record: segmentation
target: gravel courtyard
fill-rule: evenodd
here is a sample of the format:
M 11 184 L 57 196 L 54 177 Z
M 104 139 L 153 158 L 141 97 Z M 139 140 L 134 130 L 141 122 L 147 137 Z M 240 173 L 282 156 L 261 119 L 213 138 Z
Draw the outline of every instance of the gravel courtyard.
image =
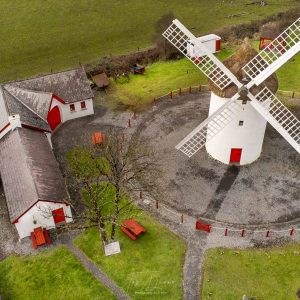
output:
M 205 92 L 193 94 L 187 94 L 174 99 L 166 99 L 158 103 L 157 108 L 151 108 L 142 114 L 138 114 L 138 122 L 129 129 L 132 133 L 135 129 L 147 137 L 160 156 L 164 176 L 163 185 L 167 196 L 160 200 L 177 210 L 195 217 L 203 217 L 223 222 L 239 224 L 257 224 L 289 221 L 300 216 L 299 197 L 300 169 L 299 165 L 300 157 L 294 149 L 272 128 L 268 125 L 261 157 L 251 165 L 239 167 L 227 166 L 211 158 L 203 148 L 196 155 L 189 159 L 173 147 L 195 127 L 207 117 L 210 93 Z M 91 133 L 100 130 L 104 131 L 113 126 L 126 128 L 130 112 L 116 114 L 98 105 L 97 105 L 94 116 L 73 121 L 63 125 L 53 137 L 54 146 L 60 162 L 64 165 L 63 155 L 67 150 L 80 143 L 81 139 L 89 137 Z M 293 109 L 294 113 L 299 116 L 300 109 Z

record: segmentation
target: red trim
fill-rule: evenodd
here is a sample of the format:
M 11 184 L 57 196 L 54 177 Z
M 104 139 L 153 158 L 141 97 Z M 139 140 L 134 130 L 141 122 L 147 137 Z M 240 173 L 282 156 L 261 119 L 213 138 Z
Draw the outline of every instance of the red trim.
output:
M 44 200 L 38 199 L 37 201 L 26 210 L 18 217 L 12 222 L 12 224 L 16 224 L 21 217 L 25 214 L 34 206 L 39 202 L 43 202 L 56 203 L 63 204 L 67 206 L 69 205 L 67 201 L 65 200 L 59 201 L 53 200 L 55 201 L 48 200 Z
M 66 102 L 59 97 L 53 94 L 52 99 L 54 98 L 55 99 L 63 104 L 66 104 Z
M 43 132 L 49 132 L 50 134 L 51 131 L 44 129 L 39 128 L 29 125 L 23 124 L 22 122 L 21 126 L 22 124 L 22 127 L 38 131 Z
M 9 127 L 10 123 L 7 123 L 1 130 L 0 128 L 0 133 L 4 131 L 5 129 Z

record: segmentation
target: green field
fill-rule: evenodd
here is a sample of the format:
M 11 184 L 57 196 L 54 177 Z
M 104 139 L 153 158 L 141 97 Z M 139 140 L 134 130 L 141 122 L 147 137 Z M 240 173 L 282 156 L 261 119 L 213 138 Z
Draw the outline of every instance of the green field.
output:
M 259 300 L 263 299 L 282 300 L 292 300 L 297 299 L 296 293 L 300 287 L 300 267 L 299 263 L 300 255 L 300 245 L 289 245 L 284 247 L 269 249 L 254 249 L 242 250 L 220 249 L 222 248 L 208 250 L 205 254 L 204 267 L 204 276 L 202 294 L 203 299 L 226 300 L 241 299 L 244 294 L 248 295 L 248 299 Z
M 70 300 L 76 299 L 81 300 L 89 299 L 94 300 L 103 300 L 116 299 L 109 290 L 96 279 L 87 271 L 67 248 L 63 247 L 59 247 L 54 250 L 48 250 L 36 256 L 11 256 L 0 262 L 0 295 L 6 300 L 50 300 L 59 300 L 63 299 Z
M 183 266 L 185 249 L 185 245 L 183 241 L 160 224 L 144 213 L 142 213 L 138 219 L 141 224 L 147 229 L 147 232 L 135 241 L 133 241 L 120 230 L 118 230 L 116 240 L 120 241 L 121 253 L 109 257 L 105 257 L 100 243 L 99 234 L 96 229 L 92 229 L 88 230 L 75 241 L 75 244 L 92 260 L 133 299 L 168 299 L 176 300 L 182 299 L 183 295 L 183 289 L 182 285 L 183 275 Z
M 165 1 L 141 0 L 130 1 L 110 0 L 92 0 L 88 1 L 78 0 L 51 0 L 47 1 L 33 0 L 29 1 L 19 0 L 12 1 L 0 0 L 0 34 L 1 38 L 0 49 L 0 82 L 17 79 L 50 72 L 78 66 L 79 62 L 86 62 L 94 60 L 104 55 L 124 53 L 151 45 L 151 37 L 153 33 L 155 22 L 164 14 L 171 11 L 198 35 L 210 32 L 225 25 L 241 23 L 267 16 L 299 5 L 295 0 L 285 0 L 283 5 L 281 0 L 268 0 L 269 5 L 262 7 L 255 5 L 245 5 L 254 1 L 237 0 L 233 1 L 225 0 L 224 4 L 219 0 L 190 0 L 186 1 L 174 0 Z M 233 14 L 237 15 L 243 13 L 238 17 L 228 17 Z

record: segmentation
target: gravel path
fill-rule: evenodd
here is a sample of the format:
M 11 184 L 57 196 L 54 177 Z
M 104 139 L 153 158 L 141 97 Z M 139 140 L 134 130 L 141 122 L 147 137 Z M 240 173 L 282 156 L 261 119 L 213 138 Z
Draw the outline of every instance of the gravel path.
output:
M 66 243 L 66 244 L 71 252 L 79 259 L 83 266 L 101 282 L 117 297 L 122 300 L 126 300 L 130 299 L 128 295 L 119 288 L 115 283 L 92 262 L 87 258 L 87 257 L 79 248 L 75 247 L 71 239 Z

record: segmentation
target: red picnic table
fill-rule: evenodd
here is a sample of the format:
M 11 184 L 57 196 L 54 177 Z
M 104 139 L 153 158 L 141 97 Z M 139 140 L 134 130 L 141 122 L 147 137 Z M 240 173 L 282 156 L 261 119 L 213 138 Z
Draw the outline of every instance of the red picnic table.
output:
M 41 246 L 45 244 L 51 244 L 51 242 L 48 231 L 44 227 L 44 229 L 41 227 L 37 227 L 39 228 L 35 228 L 33 232 L 31 232 L 31 236 L 32 244 L 34 248 L 35 249 L 36 249 L 40 246 Z
M 136 220 L 132 219 L 127 219 L 129 220 L 124 220 L 123 223 L 124 226 L 121 226 L 121 230 L 133 240 L 137 240 L 136 239 L 141 233 L 146 232 L 146 229 L 137 222 Z

